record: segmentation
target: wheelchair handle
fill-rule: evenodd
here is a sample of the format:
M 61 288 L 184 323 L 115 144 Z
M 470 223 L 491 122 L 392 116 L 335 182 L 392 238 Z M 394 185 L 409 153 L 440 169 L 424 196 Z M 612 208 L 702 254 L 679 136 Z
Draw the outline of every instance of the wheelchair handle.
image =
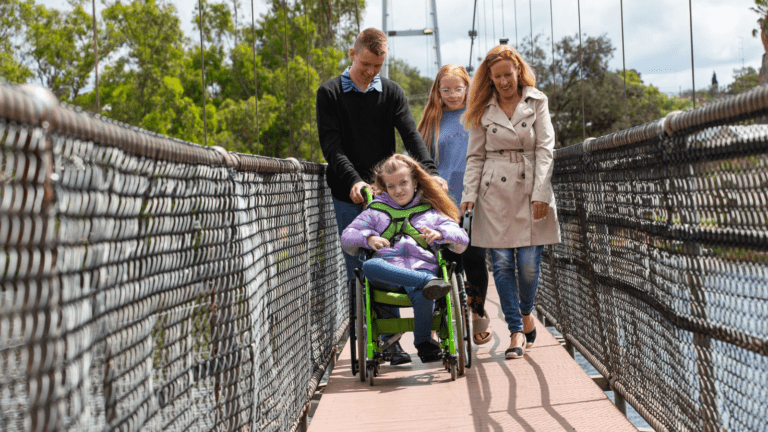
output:
M 466 210 L 464 213 L 463 218 L 461 223 L 461 227 L 467 232 L 467 234 L 471 239 L 471 225 L 473 214 L 473 210 Z
M 361 192 L 363 196 L 364 202 L 366 206 L 374 199 L 374 197 L 373 193 L 370 188 L 366 186 L 361 189 Z

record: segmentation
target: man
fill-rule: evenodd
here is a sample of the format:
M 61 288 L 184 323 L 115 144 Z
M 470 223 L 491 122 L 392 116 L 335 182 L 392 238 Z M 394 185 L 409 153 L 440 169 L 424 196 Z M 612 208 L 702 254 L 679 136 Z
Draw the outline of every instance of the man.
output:
M 375 166 L 395 152 L 395 128 L 400 133 L 406 149 L 411 156 L 422 164 L 447 191 L 447 183 L 441 179 L 417 129 L 404 92 L 398 84 L 379 75 L 388 51 L 386 35 L 378 29 L 370 28 L 360 33 L 349 53 L 352 64 L 339 76 L 324 82 L 317 91 L 316 106 L 319 141 L 328 166 L 326 173 L 326 180 L 332 194 L 339 235 L 361 213 L 363 200 L 361 191 L 370 177 Z M 351 297 L 354 281 L 353 269 L 361 267 L 359 258 L 344 254 Z M 410 356 L 403 351 L 399 343 L 395 343 L 390 349 L 393 365 L 411 362 Z M 399 311 L 395 308 L 390 311 L 399 317 Z

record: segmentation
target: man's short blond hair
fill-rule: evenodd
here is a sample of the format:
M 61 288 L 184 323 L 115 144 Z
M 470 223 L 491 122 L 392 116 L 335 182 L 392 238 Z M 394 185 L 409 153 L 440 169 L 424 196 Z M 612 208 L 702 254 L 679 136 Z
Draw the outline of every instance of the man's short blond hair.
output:
M 357 37 L 354 46 L 355 51 L 359 52 L 361 48 L 365 48 L 376 56 L 386 55 L 388 51 L 387 35 L 380 30 L 373 28 L 369 28 L 362 31 Z

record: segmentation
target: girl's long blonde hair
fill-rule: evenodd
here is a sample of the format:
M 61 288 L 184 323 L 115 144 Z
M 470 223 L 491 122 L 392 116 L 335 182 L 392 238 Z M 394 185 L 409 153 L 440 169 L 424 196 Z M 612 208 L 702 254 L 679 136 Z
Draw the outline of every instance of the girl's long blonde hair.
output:
M 437 163 L 439 156 L 438 146 L 440 129 L 439 131 L 443 108 L 443 103 L 440 93 L 440 81 L 447 76 L 455 76 L 463 80 L 468 88 L 470 84 L 470 78 L 467 72 L 463 66 L 455 64 L 446 64 L 439 70 L 431 88 L 428 101 L 423 111 L 423 114 L 417 128 L 420 133 L 427 148 Z M 467 101 L 467 93 L 464 94 L 464 105 Z
M 420 197 L 420 202 L 430 204 L 434 209 L 458 223 L 459 219 L 459 211 L 454 203 L 442 189 L 438 183 L 423 168 L 417 161 L 410 157 L 402 154 L 395 154 L 377 165 L 373 170 L 374 180 L 372 187 L 375 195 L 379 195 L 386 191 L 386 186 L 382 177 L 383 173 L 389 175 L 404 167 L 409 169 L 416 184 L 416 195 Z
M 479 66 L 472 81 L 467 108 L 463 117 L 465 127 L 480 126 L 481 122 L 481 118 L 490 99 L 494 95 L 498 98 L 498 93 L 493 84 L 491 77 L 490 69 L 493 64 L 499 61 L 506 60 L 511 60 L 518 73 L 518 89 L 526 86 L 535 87 L 535 76 L 530 66 L 526 63 L 515 49 L 508 45 L 498 45 L 489 51 Z

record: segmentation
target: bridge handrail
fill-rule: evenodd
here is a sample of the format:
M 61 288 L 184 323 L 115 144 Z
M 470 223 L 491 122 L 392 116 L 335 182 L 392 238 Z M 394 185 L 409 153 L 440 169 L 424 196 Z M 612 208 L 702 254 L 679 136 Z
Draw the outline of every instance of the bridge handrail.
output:
M 673 112 L 659 120 L 556 150 L 553 180 L 563 243 L 545 249 L 537 309 L 562 332 L 567 345 L 576 347 L 609 382 L 618 396 L 627 399 L 655 430 L 768 430 L 764 407 L 768 405 L 768 268 L 768 126 L 764 124 L 768 108 L 768 85 L 759 87 L 682 112 Z
M 35 87 L 0 84 L 0 390 L 0 430 L 246 430 L 281 431 L 297 429 L 349 319 L 345 274 L 330 194 L 324 179 L 325 165 L 238 154 L 172 139 L 58 103 L 48 91 Z

